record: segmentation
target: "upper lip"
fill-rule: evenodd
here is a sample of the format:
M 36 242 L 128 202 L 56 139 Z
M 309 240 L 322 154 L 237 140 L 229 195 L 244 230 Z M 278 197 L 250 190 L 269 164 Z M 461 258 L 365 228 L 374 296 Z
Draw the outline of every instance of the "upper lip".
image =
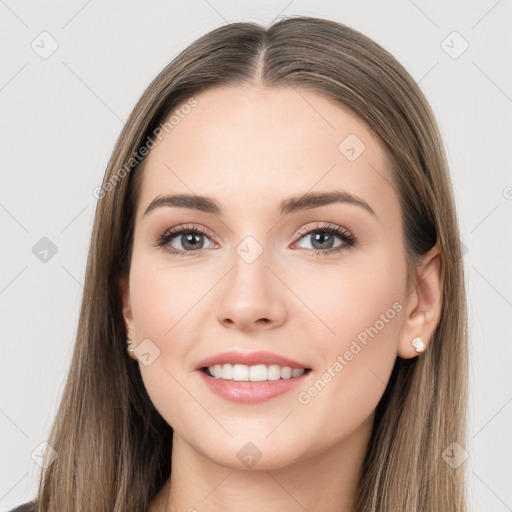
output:
M 278 365 L 284 367 L 290 367 L 293 369 L 308 369 L 307 365 L 283 356 L 266 351 L 260 351 L 248 353 L 237 351 L 228 351 L 211 356 L 201 361 L 197 364 L 196 369 L 200 369 L 218 364 L 241 364 L 249 366 L 252 366 L 260 364 L 269 365 Z

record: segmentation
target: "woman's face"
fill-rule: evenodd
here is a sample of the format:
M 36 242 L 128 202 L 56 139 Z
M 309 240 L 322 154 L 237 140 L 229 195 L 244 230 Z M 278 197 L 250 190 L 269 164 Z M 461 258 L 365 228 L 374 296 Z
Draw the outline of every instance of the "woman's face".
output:
M 146 157 L 136 216 L 133 253 L 124 313 L 145 386 L 156 409 L 188 446 L 212 461 L 230 467 L 278 468 L 349 444 L 355 437 L 368 434 L 375 408 L 382 395 L 396 359 L 407 294 L 400 207 L 382 146 L 357 117 L 318 93 L 305 89 L 283 88 L 225 87 L 210 89 L 195 97 L 194 107 L 182 109 Z M 244 355 L 262 351 L 293 360 L 308 370 L 293 382 L 287 379 L 243 382 L 239 379 L 287 377 L 284 363 L 269 370 L 258 365 L 273 361 L 259 357 L 235 368 L 236 379 L 209 376 L 197 367 L 204 359 L 229 351 Z M 160 203 L 145 213 L 155 199 L 177 194 L 191 196 L 188 201 Z M 316 194 L 331 194 L 331 201 L 311 198 Z M 224 394 L 215 391 L 208 383 L 219 384 Z M 199 197 L 204 197 L 218 205 L 216 210 Z M 223 376 L 229 377 L 229 367 L 223 367 Z M 172 228 L 173 234 L 159 242 Z

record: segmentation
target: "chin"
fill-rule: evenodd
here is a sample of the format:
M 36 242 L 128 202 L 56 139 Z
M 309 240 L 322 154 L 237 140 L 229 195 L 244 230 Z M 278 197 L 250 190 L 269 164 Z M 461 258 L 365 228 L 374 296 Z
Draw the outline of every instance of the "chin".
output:
M 262 434 L 258 436 L 244 435 L 234 438 L 230 438 L 223 444 L 217 439 L 215 443 L 209 443 L 205 446 L 196 447 L 196 450 L 216 464 L 235 470 L 246 470 L 250 471 L 267 470 L 273 470 L 289 466 L 299 461 L 307 455 L 300 450 L 304 445 L 304 440 L 299 440 L 286 444 L 277 436 L 271 440 L 272 434 L 266 438 L 267 434 Z M 291 436 L 285 436 L 289 441 Z M 212 446 L 216 447 L 212 452 Z

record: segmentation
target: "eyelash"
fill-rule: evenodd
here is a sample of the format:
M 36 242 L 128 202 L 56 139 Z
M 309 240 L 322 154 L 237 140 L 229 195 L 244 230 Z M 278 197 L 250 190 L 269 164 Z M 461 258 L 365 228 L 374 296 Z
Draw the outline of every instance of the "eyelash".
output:
M 353 247 L 357 244 L 357 238 L 348 230 L 340 226 L 326 224 L 310 228 L 299 232 L 299 240 L 308 235 L 315 233 L 328 233 L 338 237 L 344 242 L 340 246 L 326 250 L 310 249 L 303 249 L 317 256 L 324 256 L 339 252 L 339 251 Z M 210 238 L 206 231 L 199 227 L 180 226 L 180 227 L 168 230 L 156 237 L 154 246 L 161 248 L 167 246 L 172 239 L 184 234 L 201 234 Z M 192 256 L 197 254 L 201 249 L 190 251 L 183 251 L 167 247 L 166 250 L 173 255 L 184 256 Z

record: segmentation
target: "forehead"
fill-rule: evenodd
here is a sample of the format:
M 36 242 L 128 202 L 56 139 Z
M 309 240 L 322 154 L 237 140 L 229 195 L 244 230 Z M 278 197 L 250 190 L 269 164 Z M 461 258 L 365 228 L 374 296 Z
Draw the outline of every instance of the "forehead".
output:
M 181 110 L 178 105 L 167 120 L 172 120 L 144 161 L 144 169 L 137 217 L 141 217 L 148 204 L 159 194 L 183 193 L 203 195 L 216 198 L 229 210 L 231 204 L 238 214 L 243 206 L 254 213 L 254 208 L 272 202 L 277 203 L 284 197 L 310 192 L 342 189 L 365 198 L 375 210 L 386 210 L 392 201 L 397 206 L 398 200 L 391 185 L 392 177 L 387 164 L 387 155 L 379 140 L 370 132 L 365 123 L 343 106 L 318 92 L 302 88 L 232 87 L 225 86 L 209 89 L 194 97 L 195 106 Z

